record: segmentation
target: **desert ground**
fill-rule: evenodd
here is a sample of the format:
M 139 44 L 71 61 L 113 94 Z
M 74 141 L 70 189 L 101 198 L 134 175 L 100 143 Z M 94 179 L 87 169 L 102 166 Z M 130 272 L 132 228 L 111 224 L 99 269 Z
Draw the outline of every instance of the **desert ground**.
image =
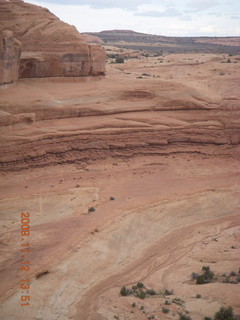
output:
M 219 308 L 231 306 L 236 315 L 240 314 L 240 284 L 239 280 L 240 254 L 240 96 L 239 92 L 240 56 L 205 54 L 174 54 L 147 58 L 140 55 L 117 65 L 112 58 L 108 58 L 106 77 L 21 79 L 15 84 L 0 86 L 1 183 L 0 266 L 1 271 L 0 318 L 4 320 L 68 320 L 110 320 L 181 319 L 203 320 L 207 316 L 213 318 Z M 122 286 L 130 289 L 138 283 L 143 283 L 145 292 L 151 289 L 156 293 L 142 299 L 132 294 L 123 297 L 120 293 Z M 198 284 L 191 276 L 193 272 L 201 274 L 203 266 L 209 266 L 215 275 L 210 283 Z M 21 233 L 21 212 L 30 213 L 30 235 L 24 238 Z M 27 237 L 31 253 L 20 252 Z M 27 291 L 20 286 L 26 278 L 30 284 Z M 29 296 L 29 306 L 23 306 L 22 296 Z M 29 267 L 28 271 L 21 270 L 25 260 Z M 107 47 L 110 53 L 119 49 Z

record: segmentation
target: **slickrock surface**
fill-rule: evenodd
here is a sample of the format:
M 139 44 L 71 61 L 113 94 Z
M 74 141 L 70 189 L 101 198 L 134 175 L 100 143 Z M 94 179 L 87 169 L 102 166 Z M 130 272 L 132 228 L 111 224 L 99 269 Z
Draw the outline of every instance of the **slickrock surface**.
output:
M 0 85 L 10 83 L 15 81 L 18 79 L 19 71 L 19 66 L 21 50 L 21 42 L 14 38 L 12 32 L 8 30 L 6 30 L 0 33 Z
M 22 53 L 20 65 L 20 77 L 44 77 L 67 76 L 76 76 L 101 75 L 105 74 L 105 53 L 102 47 L 88 45 L 75 27 L 63 22 L 45 8 L 30 4 L 20 1 L 10 0 L 1 2 L 0 19 L 1 23 L 0 28 L 0 32 L 6 29 L 11 30 L 16 38 L 22 42 Z
M 231 57 L 231 63 L 224 63 L 223 55 L 172 55 L 161 57 L 162 63 L 156 58 L 131 59 L 123 64 L 107 64 L 107 77 L 32 79 L 20 79 L 18 83 L 0 87 L 1 124 L 0 131 L 1 162 L 0 277 L 0 319 L 26 319 L 49 320 L 109 320 L 114 319 L 145 320 L 153 316 L 157 319 L 179 319 L 179 313 L 188 314 L 193 320 L 202 320 L 206 316 L 212 316 L 222 306 L 232 306 L 235 314 L 240 314 L 239 284 L 240 234 L 239 220 L 240 200 L 240 128 L 239 57 Z M 20 212 L 29 212 L 31 216 L 30 253 L 23 256 L 21 252 Z M 130 288 L 138 282 L 143 282 L 146 288 L 155 290 L 158 295 L 142 299 L 132 296 L 122 297 L 119 290 L 124 286 Z M 191 278 L 192 272 L 201 273 L 202 266 L 209 266 L 216 276 L 211 283 L 198 285 Z M 28 293 L 20 288 L 22 278 L 32 282 Z M 21 295 L 30 295 L 30 306 L 21 307 Z M 23 260 L 28 260 L 31 270 L 23 273 L 20 267 Z M 174 291 L 172 296 L 164 295 L 165 289 Z M 168 314 L 162 308 L 169 308 Z M 89 212 L 90 206 L 96 210 Z

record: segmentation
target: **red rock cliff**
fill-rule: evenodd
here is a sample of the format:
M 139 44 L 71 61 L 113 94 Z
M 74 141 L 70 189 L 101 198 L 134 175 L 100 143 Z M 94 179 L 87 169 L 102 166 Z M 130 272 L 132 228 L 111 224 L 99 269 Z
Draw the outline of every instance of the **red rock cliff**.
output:
M 63 22 L 49 11 L 48 9 L 26 3 L 20 0 L 10 0 L 8 1 L 0 0 L 0 20 L 2 23 L 0 27 L 0 31 L 7 29 L 12 31 L 15 37 L 22 42 L 22 52 L 20 64 L 20 77 L 39 77 L 62 76 L 74 76 L 103 75 L 105 72 L 105 51 L 99 46 L 91 46 L 86 43 L 75 27 Z

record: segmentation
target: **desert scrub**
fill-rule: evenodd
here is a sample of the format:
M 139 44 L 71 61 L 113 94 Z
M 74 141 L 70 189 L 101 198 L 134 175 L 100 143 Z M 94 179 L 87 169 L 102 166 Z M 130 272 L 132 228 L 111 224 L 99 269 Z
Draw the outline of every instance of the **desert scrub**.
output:
M 186 315 L 182 314 L 179 315 L 179 320 L 192 320 L 192 318 Z
M 174 298 L 172 301 L 172 303 L 176 304 L 180 306 L 181 306 L 185 303 L 184 302 L 182 299 L 178 298 Z
M 124 58 L 120 57 L 116 57 L 115 62 L 116 63 L 124 63 Z
M 167 288 L 164 292 L 164 295 L 173 295 L 173 290 L 167 290 Z
M 163 307 L 162 310 L 162 312 L 166 314 L 169 313 L 169 309 Z
M 141 299 L 145 299 L 146 297 L 146 292 L 142 291 L 140 291 L 137 296 Z
M 196 294 L 196 298 L 201 298 L 201 294 Z
M 125 286 L 121 288 L 120 293 L 122 296 L 126 296 L 130 295 L 130 292 Z
M 233 311 L 232 307 L 226 307 L 228 308 L 222 307 L 221 307 L 219 311 L 215 313 L 215 320 L 235 320 L 233 313 Z
M 203 273 L 196 278 L 196 284 L 203 284 L 208 283 L 213 279 L 214 275 L 215 274 L 211 271 L 209 266 L 204 266 L 203 265 L 202 270 Z
M 89 209 L 88 207 L 88 212 L 95 212 L 96 209 L 94 207 L 90 207 Z

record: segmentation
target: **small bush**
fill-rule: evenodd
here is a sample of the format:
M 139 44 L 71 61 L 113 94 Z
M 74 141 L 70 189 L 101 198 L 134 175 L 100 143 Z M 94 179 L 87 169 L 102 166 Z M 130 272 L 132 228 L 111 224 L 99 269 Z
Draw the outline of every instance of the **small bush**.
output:
M 95 208 L 94 207 L 90 207 L 89 209 L 88 207 L 88 212 L 95 212 Z
M 205 316 L 204 320 L 212 320 L 212 318 L 207 316 Z
M 134 301 L 132 304 L 132 307 L 136 307 L 136 303 Z
M 183 314 L 180 314 L 179 317 L 180 320 L 192 320 L 191 317 L 188 316 Z
M 144 306 L 142 306 L 141 305 L 140 310 L 144 310 Z
M 199 275 L 198 273 L 192 272 L 191 277 L 193 280 L 196 280 Z
M 176 304 L 180 306 L 185 302 L 181 299 L 179 298 L 174 298 L 172 301 L 172 303 Z
M 170 291 L 166 289 L 164 292 L 164 295 L 173 295 L 173 290 Z
M 120 57 L 116 57 L 115 62 L 116 63 L 124 63 L 124 58 Z
M 111 196 L 110 195 L 110 199 L 111 201 L 115 200 L 115 198 Z
M 215 274 L 211 271 L 209 266 L 203 266 L 202 268 L 203 274 L 199 275 L 196 279 L 196 284 L 201 284 L 208 283 L 213 279 L 214 275 Z
M 152 289 L 148 290 L 145 292 L 150 295 L 157 295 L 156 291 L 155 291 Z
M 171 305 L 170 301 L 166 300 L 165 300 L 164 304 L 167 305 Z
M 196 294 L 196 298 L 201 298 L 201 294 Z
M 215 313 L 215 319 L 218 320 L 234 320 L 233 311 L 232 307 L 228 307 L 228 308 L 221 307 L 219 311 Z
M 162 312 L 166 314 L 167 313 L 169 313 L 169 309 L 163 307 L 162 310 Z
M 230 276 L 236 276 L 236 272 L 232 271 L 231 270 Z
M 143 291 L 141 291 L 138 293 L 138 297 L 141 299 L 145 299 L 146 297 L 146 293 Z
M 128 289 L 124 286 L 125 287 L 122 287 L 121 291 L 120 289 L 120 294 L 123 296 L 128 296 L 130 293 Z
M 137 288 L 143 288 L 144 286 L 144 284 L 140 282 L 137 283 Z

